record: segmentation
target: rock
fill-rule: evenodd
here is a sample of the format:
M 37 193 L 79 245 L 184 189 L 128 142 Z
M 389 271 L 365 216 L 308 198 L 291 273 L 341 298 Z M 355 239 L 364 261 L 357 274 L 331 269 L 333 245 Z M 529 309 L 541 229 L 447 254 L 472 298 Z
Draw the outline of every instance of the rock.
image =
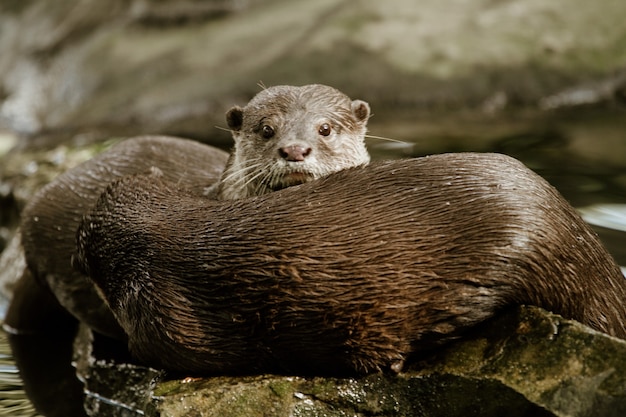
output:
M 94 340 L 94 336 L 91 330 L 85 325 L 80 324 L 77 336 L 74 341 L 74 361 L 77 377 L 84 383 L 84 407 L 88 416 L 111 416 L 142 415 L 150 402 L 152 393 L 157 380 L 163 376 L 163 372 L 157 370 L 128 363 L 123 363 L 124 361 L 99 358 L 98 350 L 102 350 L 102 340 Z M 105 346 L 108 355 L 111 351 L 110 346 Z
M 156 393 L 166 395 L 154 409 L 149 409 L 147 415 L 172 416 L 194 415 L 201 416 L 278 416 L 299 416 L 303 417 L 322 416 L 486 416 L 497 416 L 504 412 L 509 416 L 553 416 L 530 402 L 517 393 L 496 382 L 449 375 L 432 375 L 424 378 L 408 374 L 396 378 L 380 375 L 374 375 L 360 379 L 318 379 L 305 380 L 300 378 L 270 377 L 229 380 L 223 379 L 189 383 L 189 387 L 178 388 L 175 383 L 158 387 Z M 194 389 L 193 393 L 185 394 L 186 389 Z
M 13 208 L 16 212 L 20 212 L 34 193 L 61 173 L 91 158 L 96 154 L 106 149 L 120 138 L 116 138 L 96 144 L 85 144 L 69 147 L 64 145 L 60 145 L 50 149 L 37 149 L 23 150 L 13 149 L 0 157 L 0 187 L 4 201 L 12 201 Z M 17 216 L 12 220 L 17 220 Z
M 523 307 L 516 311 L 493 321 L 479 334 L 444 352 L 442 356 L 421 371 L 427 370 L 428 374 L 447 373 L 497 381 L 521 394 L 531 402 L 542 407 L 558 416 L 617 416 L 626 414 L 626 342 L 594 331 L 578 323 L 533 307 Z
M 184 416 L 220 417 L 289 416 L 311 417 L 316 416 L 482 416 L 541 416 L 578 417 L 589 416 L 618 417 L 626 414 L 626 342 L 594 331 L 582 325 L 534 307 L 519 307 L 487 323 L 471 335 L 415 364 L 406 372 L 396 376 L 375 374 L 359 378 L 307 378 L 269 375 L 244 377 L 191 378 L 168 380 L 153 370 L 130 365 L 114 365 L 94 362 L 91 367 L 78 369 L 89 374 L 98 373 L 98 378 L 87 377 L 88 392 L 99 394 L 90 398 L 91 408 L 106 407 L 110 416 L 121 416 L 130 409 L 140 410 L 149 416 L 173 417 Z M 132 375 L 131 384 L 119 388 L 121 392 L 113 393 L 107 388 L 102 393 L 95 388 L 110 387 L 120 380 L 120 375 Z M 130 403 L 124 403 L 121 399 L 130 397 Z

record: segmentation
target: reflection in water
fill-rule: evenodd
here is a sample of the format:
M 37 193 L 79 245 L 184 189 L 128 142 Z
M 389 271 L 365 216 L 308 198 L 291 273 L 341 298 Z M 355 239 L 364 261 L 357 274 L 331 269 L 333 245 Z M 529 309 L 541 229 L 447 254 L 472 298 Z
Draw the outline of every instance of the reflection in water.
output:
M 65 331 L 61 329 L 57 334 L 25 335 L 15 335 L 2 332 L 2 339 L 3 347 L 10 347 L 12 354 L 12 359 L 19 370 L 23 387 L 22 395 L 27 394 L 36 409 L 44 415 L 50 417 L 86 417 L 83 406 L 83 387 L 76 375 L 75 369 L 72 364 L 74 331 Z M 27 416 L 36 414 L 21 414 Z
M 155 382 L 161 375 L 160 371 L 134 365 L 124 345 L 117 341 L 101 336 L 92 336 L 86 327 L 81 327 L 77 337 L 77 322 L 64 320 L 49 315 L 49 326 L 54 332 L 31 332 L 23 334 L 13 334 L 9 328 L 5 331 L 0 330 L 0 353 L 6 366 L 0 367 L 0 416 L 38 416 L 37 411 L 47 417 L 84 417 L 88 415 L 107 416 L 139 416 L 144 414 L 137 404 L 145 404 Z
M 593 226 L 599 234 L 607 248 L 622 267 L 622 272 L 626 275 L 626 240 L 626 204 L 595 204 L 590 206 L 584 207 L 579 210 L 584 220 Z
M 626 232 L 626 205 L 616 204 L 599 204 L 579 209 L 585 221 L 593 225 L 609 229 Z
M 12 356 L 7 337 L 4 331 L 0 330 L 0 416 L 25 417 L 30 417 L 38 415 L 29 401 L 26 397 L 22 382 Z

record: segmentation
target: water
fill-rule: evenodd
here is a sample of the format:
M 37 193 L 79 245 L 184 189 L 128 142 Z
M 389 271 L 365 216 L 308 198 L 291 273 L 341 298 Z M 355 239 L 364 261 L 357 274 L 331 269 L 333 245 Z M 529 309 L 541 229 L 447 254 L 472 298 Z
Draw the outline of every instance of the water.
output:
M 491 123 L 467 123 L 463 120 L 435 119 L 429 121 L 408 119 L 390 124 L 376 124 L 375 118 L 370 125 L 372 135 L 382 135 L 402 141 L 396 142 L 373 139 L 369 140 L 368 145 L 374 159 L 420 156 L 433 153 L 469 151 L 494 151 L 508 154 L 519 159 L 549 181 L 576 207 L 580 209 L 585 219 L 594 227 L 609 250 L 621 266 L 626 264 L 626 160 L 626 112 L 614 109 L 610 111 L 595 111 L 583 114 L 567 114 L 540 120 L 495 120 Z M 37 416 L 35 410 L 27 399 L 10 350 L 6 334 L 0 330 L 0 416 Z M 65 402 L 67 397 L 58 394 L 59 402 Z
M 0 330 L 0 416 L 23 417 L 38 416 L 26 395 L 22 382 L 12 356 L 8 341 L 5 332 Z

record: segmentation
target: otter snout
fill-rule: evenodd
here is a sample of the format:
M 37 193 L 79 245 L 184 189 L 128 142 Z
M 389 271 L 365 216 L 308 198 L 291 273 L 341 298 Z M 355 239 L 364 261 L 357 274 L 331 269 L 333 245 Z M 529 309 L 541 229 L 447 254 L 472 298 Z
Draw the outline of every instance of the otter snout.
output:
M 298 145 L 292 145 L 290 146 L 282 147 L 278 149 L 279 155 L 287 161 L 300 162 L 304 161 L 306 157 L 310 154 L 312 150 L 311 147 L 306 147 Z

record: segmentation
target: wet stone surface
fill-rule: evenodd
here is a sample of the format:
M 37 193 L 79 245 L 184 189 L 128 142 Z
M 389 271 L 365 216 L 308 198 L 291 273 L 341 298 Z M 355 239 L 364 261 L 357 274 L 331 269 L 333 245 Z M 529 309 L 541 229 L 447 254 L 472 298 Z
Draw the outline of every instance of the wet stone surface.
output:
M 90 415 L 124 416 L 129 415 L 226 417 L 339 416 L 482 416 L 624 416 L 626 411 L 626 342 L 596 332 L 582 325 L 534 307 L 521 307 L 485 324 L 473 334 L 422 361 L 414 363 L 408 371 L 396 376 L 375 374 L 359 378 L 305 378 L 290 376 L 225 377 L 168 379 L 154 370 L 128 365 L 92 364 L 86 369 L 88 390 L 87 407 Z

